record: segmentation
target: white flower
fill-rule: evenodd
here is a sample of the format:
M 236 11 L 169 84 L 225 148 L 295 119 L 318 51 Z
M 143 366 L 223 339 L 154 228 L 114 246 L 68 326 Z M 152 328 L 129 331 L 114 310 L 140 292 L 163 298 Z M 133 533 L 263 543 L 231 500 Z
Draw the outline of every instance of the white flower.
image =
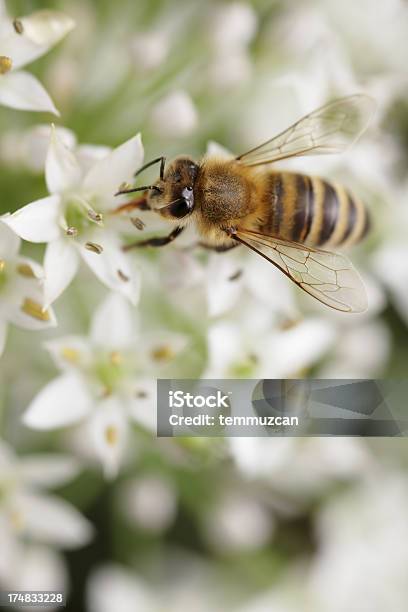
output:
M 274 521 L 272 515 L 253 493 L 249 493 L 238 491 L 228 491 L 215 501 L 214 506 L 207 514 L 205 518 L 205 533 L 214 549 L 225 554 L 242 553 L 256 550 L 266 545 L 272 533 Z
M 139 134 L 102 157 L 98 156 L 90 168 L 84 170 L 83 151 L 79 148 L 77 154 L 65 146 L 55 129 L 52 134 L 46 161 L 46 182 L 51 195 L 27 205 L 13 214 L 4 216 L 3 220 L 23 239 L 33 242 L 48 242 L 44 263 L 45 275 L 44 288 L 46 305 L 52 303 L 65 289 L 75 276 L 81 258 L 107 287 L 124 295 L 135 305 L 138 299 L 140 287 L 139 276 L 133 268 L 127 255 L 122 251 L 116 217 L 110 214 L 120 203 L 113 197 L 120 184 L 129 180 L 142 162 L 144 153 Z
M 169 40 L 166 32 L 159 30 L 146 32 L 139 32 L 133 36 L 130 44 L 132 57 L 134 65 L 137 69 L 143 72 L 149 72 L 159 67 L 167 58 L 169 51 Z
M 126 481 L 121 492 L 121 505 L 124 513 L 130 523 L 135 524 L 138 528 L 153 533 L 159 533 L 167 529 L 174 521 L 177 509 L 177 501 L 175 488 L 168 479 L 158 475 L 148 475 L 143 477 Z
M 92 528 L 86 519 L 70 504 L 42 490 L 43 489 L 62 485 L 76 477 L 79 471 L 79 464 L 72 458 L 54 454 L 26 456 L 17 459 L 10 447 L 5 442 L 0 442 L 0 545 L 3 552 L 0 559 L 0 579 L 8 583 L 17 580 L 25 565 L 23 554 L 25 541 L 45 544 L 59 548 L 74 548 L 82 546 L 88 542 L 92 534 Z M 17 568 L 17 561 L 21 561 L 24 565 Z
M 255 35 L 257 28 L 257 14 L 250 4 L 242 2 L 233 2 L 229 3 L 223 3 L 215 7 L 210 14 L 210 19 L 208 31 L 208 35 L 212 43 L 220 53 L 224 52 L 232 47 L 241 47 L 249 44 Z
M 49 96 L 36 77 L 21 69 L 27 64 L 42 56 L 74 27 L 74 21 L 66 15 L 56 11 L 42 10 L 25 17 L 21 17 L 13 22 L 7 15 L 4 0 L 0 0 L 0 104 L 21 110 L 40 111 L 46 111 L 59 114 Z
M 74 425 L 80 425 L 79 434 L 88 454 L 102 463 L 107 476 L 115 476 L 125 453 L 130 422 L 135 422 L 154 431 L 156 422 L 155 403 L 155 383 L 152 377 L 158 376 L 185 346 L 184 338 L 167 332 L 141 337 L 136 333 L 129 304 L 119 294 L 111 294 L 101 305 L 95 313 L 89 338 L 70 336 L 51 341 L 46 345 L 56 364 L 62 372 L 60 376 L 53 380 L 34 398 L 23 417 L 25 424 L 34 429 L 47 430 Z
M 12 130 L 5 132 L 0 141 L 0 161 L 11 167 L 17 165 L 22 166 L 32 172 L 38 174 L 43 173 L 51 135 L 51 126 L 48 124 L 40 124 L 32 127 L 27 130 L 21 131 Z M 58 126 L 55 129 L 60 139 L 67 148 L 74 149 L 76 142 L 76 136 L 71 130 Z
M 323 319 L 311 317 L 300 322 L 289 323 L 289 327 L 277 325 L 264 305 L 251 301 L 246 309 L 240 302 L 240 312 L 226 320 L 219 320 L 210 327 L 208 333 L 208 348 L 209 356 L 207 369 L 203 378 L 284 378 L 298 375 L 318 361 L 328 351 L 335 339 L 335 332 L 333 326 Z
M 360 487 L 351 489 L 335 497 L 324 506 L 317 518 L 318 552 L 311 571 L 310 586 L 321 609 L 327 612 L 359 611 L 381 612 L 385 610 L 405 612 L 408 598 L 407 569 L 408 563 L 408 522 L 406 510 L 408 501 L 408 488 L 405 474 L 393 473 L 377 469 L 377 474 Z
M 216 581 L 206 566 L 193 558 L 179 559 L 180 555 L 173 554 L 171 561 L 171 576 L 169 580 L 154 584 L 149 584 L 138 575 L 127 568 L 116 564 L 108 564 L 93 572 L 88 583 L 87 594 L 87 609 L 91 612 L 110 612 L 115 609 L 124 612 L 133 612 L 137 611 L 150 612 L 161 612 L 165 609 L 169 612 L 179 612 L 183 610 L 198 612 L 214 612 L 214 610 L 228 610 L 226 603 L 216 587 Z
M 332 481 L 350 479 L 367 474 L 375 464 L 365 444 L 359 440 L 351 438 L 297 438 L 293 437 L 281 438 L 237 438 L 229 439 L 230 450 L 238 466 L 245 475 L 251 478 L 263 478 L 270 482 L 272 486 L 296 499 L 306 498 L 320 491 Z
M 21 240 L 0 220 L 0 356 L 3 352 L 6 340 L 8 322 L 19 327 L 30 330 L 44 330 L 56 325 L 55 315 L 52 309 L 44 307 L 44 299 L 42 287 L 43 273 L 41 266 L 31 259 L 18 255 Z
M 161 99 L 153 108 L 151 112 L 150 119 L 153 129 L 158 135 L 170 138 L 182 138 L 192 133 L 197 126 L 198 122 L 198 113 L 192 99 L 185 91 L 178 90 L 170 93 Z

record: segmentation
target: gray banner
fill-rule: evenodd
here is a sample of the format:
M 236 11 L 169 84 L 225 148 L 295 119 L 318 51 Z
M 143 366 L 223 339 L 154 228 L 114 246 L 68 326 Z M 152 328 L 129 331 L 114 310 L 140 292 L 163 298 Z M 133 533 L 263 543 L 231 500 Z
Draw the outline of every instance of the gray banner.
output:
M 323 380 L 250 380 L 230 379 L 208 380 L 173 380 L 165 379 L 157 382 L 157 433 L 158 437 L 187 436 L 402 436 L 408 435 L 408 380 L 345 380 L 341 379 Z

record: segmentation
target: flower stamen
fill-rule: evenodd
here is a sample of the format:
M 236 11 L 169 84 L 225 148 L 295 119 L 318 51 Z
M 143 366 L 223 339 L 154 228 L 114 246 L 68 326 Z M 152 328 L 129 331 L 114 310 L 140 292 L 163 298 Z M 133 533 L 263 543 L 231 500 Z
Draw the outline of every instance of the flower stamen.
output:
M 77 236 L 78 234 L 78 230 L 76 227 L 72 226 L 71 226 L 66 229 L 66 235 L 69 236 Z
M 30 298 L 25 298 L 25 299 L 20 309 L 26 314 L 38 320 L 43 321 L 50 321 L 50 314 L 48 310 L 44 310 L 42 306 Z
M 117 444 L 118 440 L 118 429 L 114 425 L 110 425 L 106 427 L 105 432 L 105 437 L 106 441 L 110 446 L 114 446 Z
M 145 224 L 140 218 L 136 217 L 131 217 L 131 222 L 139 231 L 143 231 L 144 227 L 145 229 Z
M 88 242 L 84 245 L 86 249 L 95 253 L 99 255 L 100 254 L 103 252 L 103 247 L 97 243 L 92 242 Z
M 61 351 L 61 354 L 63 358 L 67 361 L 71 363 L 76 364 L 78 363 L 80 358 L 80 354 L 78 350 L 70 347 L 63 347 Z
M 125 282 L 129 282 L 130 278 L 126 275 L 119 269 L 117 271 L 118 276 L 121 280 Z
M 35 278 L 35 275 L 33 269 L 27 264 L 19 264 L 17 267 L 17 272 L 22 276 L 28 278 Z
M 22 21 L 19 19 L 17 18 L 13 20 L 13 26 L 16 33 L 21 35 L 22 34 L 24 33 L 24 27 Z
M 11 58 L 7 56 L 0 56 L 0 75 L 3 75 L 9 72 L 12 68 L 13 63 L 12 62 Z
M 168 345 L 162 345 L 153 349 L 151 353 L 153 360 L 158 362 L 167 361 L 171 360 L 175 355 L 173 349 Z

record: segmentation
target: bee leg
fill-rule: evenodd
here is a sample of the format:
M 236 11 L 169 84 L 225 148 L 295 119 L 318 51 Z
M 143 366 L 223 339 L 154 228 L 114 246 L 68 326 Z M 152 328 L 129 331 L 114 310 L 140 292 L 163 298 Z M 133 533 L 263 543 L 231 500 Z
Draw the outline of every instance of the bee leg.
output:
M 240 245 L 238 242 L 231 245 L 215 246 L 209 245 L 205 243 L 199 242 L 199 246 L 208 250 L 212 250 L 216 252 L 221 253 L 226 252 Z
M 113 214 L 120 214 L 126 212 L 132 211 L 136 209 L 141 210 L 151 210 L 151 207 L 149 205 L 145 196 L 141 196 L 143 197 L 133 199 L 119 206 L 113 210 Z
M 160 237 L 152 237 L 152 238 L 136 242 L 122 247 L 122 251 L 127 251 L 133 248 L 146 247 L 146 246 L 157 247 L 161 247 L 166 245 L 170 243 L 176 239 L 179 234 L 183 231 L 184 227 L 178 225 L 171 233 L 166 236 Z

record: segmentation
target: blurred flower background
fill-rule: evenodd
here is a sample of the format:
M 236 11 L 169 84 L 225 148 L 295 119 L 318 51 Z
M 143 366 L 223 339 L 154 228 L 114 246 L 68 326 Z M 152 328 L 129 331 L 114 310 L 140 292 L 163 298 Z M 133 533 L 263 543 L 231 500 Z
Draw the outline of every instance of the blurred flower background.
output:
M 156 439 L 154 394 L 156 377 L 405 377 L 408 361 L 408 70 L 408 6 L 405 1 L 333 0 L 272 0 L 195 2 L 155 0 L 12 0 L 0 3 L 0 209 L 0 401 L 0 584 L 3 589 L 66 589 L 69 610 L 95 612 L 168 610 L 270 612 L 404 612 L 408 606 L 408 450 L 404 439 Z M 359 143 L 344 156 L 298 159 L 284 166 L 342 181 L 368 203 L 375 224 L 369 239 L 351 254 L 367 285 L 370 305 L 367 313 L 350 316 L 334 313 L 305 296 L 265 262 L 238 249 L 219 255 L 192 248 L 196 239 L 190 235 L 161 250 L 142 249 L 123 255 L 121 244 L 167 231 L 149 212 L 135 219 L 110 214 L 123 200 L 112 195 L 144 162 L 160 155 L 190 154 L 198 158 L 207 151 L 240 153 L 284 129 L 302 115 L 333 98 L 357 92 L 367 92 L 378 102 L 376 117 Z

